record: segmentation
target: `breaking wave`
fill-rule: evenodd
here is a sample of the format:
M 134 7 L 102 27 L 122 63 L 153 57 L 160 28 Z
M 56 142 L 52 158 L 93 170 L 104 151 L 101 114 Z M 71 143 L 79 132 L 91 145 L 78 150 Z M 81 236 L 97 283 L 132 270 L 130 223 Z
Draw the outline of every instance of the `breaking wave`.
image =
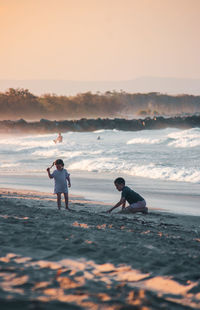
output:
M 99 173 L 124 173 L 129 175 L 155 179 L 200 183 L 200 161 L 199 157 L 200 149 L 200 128 L 195 128 L 187 130 L 171 129 L 134 131 L 100 130 L 93 132 L 69 132 L 63 134 L 63 143 L 57 144 L 53 142 L 56 136 L 55 134 L 5 138 L 0 136 L 0 167 L 2 173 L 13 173 L 17 174 L 36 173 L 46 173 L 46 168 L 57 158 L 62 158 L 68 170 L 93 171 Z

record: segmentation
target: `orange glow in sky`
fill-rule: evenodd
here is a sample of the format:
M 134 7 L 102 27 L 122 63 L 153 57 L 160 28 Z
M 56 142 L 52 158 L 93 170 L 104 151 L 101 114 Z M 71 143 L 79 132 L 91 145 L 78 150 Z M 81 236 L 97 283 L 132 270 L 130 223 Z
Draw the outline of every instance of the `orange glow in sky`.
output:
M 200 0 L 194 0 L 54 0 L 0 0 L 0 79 L 56 79 L 79 80 L 126 80 L 142 76 L 151 76 L 189 78 L 200 78 L 200 38 L 199 34 L 200 24 Z

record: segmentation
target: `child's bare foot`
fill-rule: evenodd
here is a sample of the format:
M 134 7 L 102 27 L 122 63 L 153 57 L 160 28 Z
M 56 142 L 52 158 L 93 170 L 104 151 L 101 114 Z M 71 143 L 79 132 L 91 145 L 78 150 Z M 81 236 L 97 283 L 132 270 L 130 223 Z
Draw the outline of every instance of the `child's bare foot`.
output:
M 66 207 L 67 212 L 68 211 L 70 211 L 72 210 L 68 207 Z

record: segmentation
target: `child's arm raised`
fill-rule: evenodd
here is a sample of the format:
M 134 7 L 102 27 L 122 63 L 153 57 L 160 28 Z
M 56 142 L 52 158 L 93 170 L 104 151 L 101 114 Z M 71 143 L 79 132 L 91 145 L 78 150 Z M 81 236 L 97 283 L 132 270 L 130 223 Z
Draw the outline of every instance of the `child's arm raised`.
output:
M 50 179 L 54 178 L 53 177 L 50 172 L 50 168 L 47 168 L 47 172 Z
M 124 197 L 122 197 L 120 201 L 113 207 L 106 212 L 109 213 L 113 211 L 113 210 L 121 205 L 124 205 L 126 201 Z

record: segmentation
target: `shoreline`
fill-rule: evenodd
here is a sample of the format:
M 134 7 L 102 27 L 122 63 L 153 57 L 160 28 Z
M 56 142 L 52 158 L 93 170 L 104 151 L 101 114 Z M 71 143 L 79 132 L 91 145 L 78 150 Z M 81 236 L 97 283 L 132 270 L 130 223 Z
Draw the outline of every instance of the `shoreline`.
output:
M 139 177 L 134 177 L 121 174 L 120 176 L 124 177 L 128 186 L 132 188 L 143 196 L 147 202 L 148 207 L 151 209 L 155 209 L 174 214 L 182 214 L 200 216 L 199 200 L 200 198 L 199 189 L 200 191 L 200 185 L 196 184 L 181 182 L 157 180 L 150 179 Z M 113 205 L 119 200 L 121 194 L 116 190 L 113 184 L 113 181 L 118 175 L 111 173 L 100 174 L 92 172 L 71 171 L 72 186 L 69 190 L 69 197 L 72 195 L 84 197 L 87 200 L 91 200 L 106 204 Z M 45 192 L 51 194 L 53 191 L 53 181 L 48 179 L 46 173 L 38 175 L 0 175 L 0 183 L 2 187 L 20 190 L 26 189 L 30 191 L 36 190 Z
M 0 190 L 0 199 L 10 199 L 22 201 L 26 201 L 30 202 L 30 206 L 28 203 L 26 207 L 45 207 L 45 209 L 50 209 L 58 212 L 57 205 L 56 194 L 37 190 L 32 190 L 19 188 L 15 188 L 1 187 Z M 99 214 L 104 213 L 114 204 L 111 203 L 89 199 L 80 194 L 70 194 L 69 201 L 70 207 L 77 207 L 78 205 L 78 210 L 84 206 L 90 207 L 95 205 L 95 214 L 99 212 Z M 200 215 L 183 214 L 175 213 L 164 210 L 160 208 L 155 208 L 149 207 L 149 213 L 156 214 L 156 216 L 160 215 L 161 217 L 165 216 L 168 217 L 168 216 L 173 218 L 182 219 L 181 222 L 185 222 L 184 219 L 189 218 L 194 221 L 199 221 L 199 228 L 200 226 Z M 128 216 L 132 217 L 142 215 L 142 213 L 128 214 L 122 214 L 118 213 L 121 208 L 119 207 L 113 212 L 109 214 L 119 216 Z M 44 201 L 45 205 L 41 204 L 41 206 L 36 204 L 31 204 L 32 201 Z M 64 205 L 64 198 L 62 195 L 61 207 L 61 211 L 66 211 Z M 148 216 L 148 214 L 143 216 Z M 190 222 L 186 224 L 190 224 Z M 92 211 L 87 208 L 88 210 Z
M 200 217 L 194 216 L 173 214 L 150 210 L 149 215 L 105 213 L 108 205 L 86 200 L 79 196 L 71 196 L 70 203 L 72 209 L 71 213 L 63 209 L 58 212 L 54 195 L 37 191 L 0 189 L 0 240 L 1 244 L 0 267 L 0 300 L 5 310 L 8 306 L 15 308 L 17 304 L 23 309 L 27 309 L 30 305 L 47 310 L 51 307 L 62 309 L 67 307 L 77 309 L 120 309 L 137 306 L 150 310 L 159 309 L 181 309 L 187 307 L 191 309 L 200 309 L 199 303 L 200 299 L 199 260 L 200 238 Z

